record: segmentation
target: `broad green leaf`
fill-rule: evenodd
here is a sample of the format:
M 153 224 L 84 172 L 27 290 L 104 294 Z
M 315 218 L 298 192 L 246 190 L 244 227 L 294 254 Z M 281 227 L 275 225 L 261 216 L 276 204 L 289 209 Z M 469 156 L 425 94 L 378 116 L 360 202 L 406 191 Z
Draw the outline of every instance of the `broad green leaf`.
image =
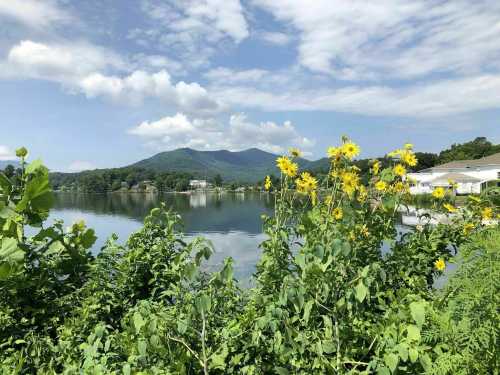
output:
M 135 312 L 133 316 L 133 321 L 136 332 L 139 332 L 144 325 L 146 324 L 143 318 L 139 312 Z
M 138 351 L 141 356 L 146 356 L 147 352 L 147 342 L 145 340 L 141 339 L 138 343 Z
M 309 319 L 310 313 L 313 306 L 314 302 L 313 300 L 310 300 L 305 304 L 304 309 L 303 320 L 307 323 Z
M 425 371 L 431 370 L 432 364 L 430 357 L 426 354 L 422 354 L 419 359 L 421 364 Z
M 363 302 L 366 297 L 368 291 L 365 285 L 360 281 L 356 287 L 355 286 L 356 298 L 359 302 Z
M 412 302 L 410 305 L 410 309 L 412 317 L 416 323 L 418 327 L 422 327 L 422 326 L 425 321 L 425 303 L 422 301 L 418 302 Z
M 210 359 L 210 363 L 209 365 L 211 369 L 217 369 L 224 370 L 226 366 L 226 359 L 228 355 L 228 350 L 227 346 L 224 345 L 222 349 L 215 353 L 211 355 Z
M 409 340 L 419 342 L 421 338 L 420 331 L 420 329 L 415 325 L 409 325 L 407 328 L 407 336 Z
M 408 352 L 409 352 L 409 358 L 412 363 L 414 363 L 418 358 L 418 351 L 414 348 L 410 348 Z
M 391 371 L 392 373 L 396 370 L 399 359 L 397 355 L 392 353 L 391 353 L 384 355 L 384 361 L 387 366 Z
M 390 375 L 391 373 L 389 369 L 387 367 L 383 366 L 379 366 L 377 370 L 377 375 Z
M 277 374 L 280 375 L 289 375 L 289 371 L 285 368 L 281 367 L 275 367 L 274 369 Z

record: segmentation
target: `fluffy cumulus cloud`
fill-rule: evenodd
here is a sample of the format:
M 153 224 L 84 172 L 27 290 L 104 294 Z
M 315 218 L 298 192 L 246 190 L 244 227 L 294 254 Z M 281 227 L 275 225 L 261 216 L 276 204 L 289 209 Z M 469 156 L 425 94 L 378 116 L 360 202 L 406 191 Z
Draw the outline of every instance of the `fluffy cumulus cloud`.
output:
M 216 113 L 221 109 L 221 105 L 211 98 L 206 90 L 197 83 L 187 83 L 183 81 L 173 83 L 169 74 L 166 70 L 161 70 L 155 74 L 140 70 L 129 72 L 130 64 L 113 52 L 103 48 L 85 43 L 65 44 L 47 44 L 24 40 L 11 48 L 6 59 L 1 65 L 3 77 L 41 79 L 60 83 L 69 90 L 82 93 L 91 98 L 100 97 L 109 98 L 115 101 L 139 104 L 146 98 L 156 98 L 168 104 L 187 112 L 202 115 Z M 120 72 L 120 76 L 110 72 Z
M 454 73 L 473 72 L 496 64 L 500 55 L 497 41 L 500 37 L 500 3 L 495 0 L 482 0 L 476 1 L 460 0 L 448 2 L 429 0 L 418 0 L 410 2 L 403 0 L 385 0 L 381 2 L 366 0 L 349 1 L 337 0 L 254 0 L 257 5 L 270 12 L 280 21 L 288 24 L 300 32 L 299 57 L 301 64 L 312 70 L 334 75 L 341 79 L 379 79 L 385 76 L 404 78 L 418 77 L 438 72 L 450 72 Z
M 236 114 L 231 116 L 228 123 L 224 124 L 213 118 L 200 119 L 196 117 L 192 119 L 180 112 L 173 116 L 168 116 L 152 122 L 144 122 L 129 130 L 130 134 L 141 137 L 146 143 L 158 149 L 173 149 L 181 147 L 188 147 L 200 150 L 216 150 L 220 149 L 239 150 L 255 147 L 271 152 L 280 153 L 293 146 L 308 150 L 314 145 L 314 141 L 300 135 L 292 124 L 288 121 L 281 125 L 271 122 L 252 123 L 244 114 Z
M 10 150 L 7 146 L 3 145 L 0 145 L 0 161 L 13 160 L 17 159 L 16 158 L 14 152 Z
M 60 8 L 56 2 L 51 0 L 2 0 L 0 3 L 0 16 L 4 16 L 8 19 L 12 19 L 35 29 L 39 29 L 52 26 L 55 23 L 67 23 L 73 20 L 70 14 Z

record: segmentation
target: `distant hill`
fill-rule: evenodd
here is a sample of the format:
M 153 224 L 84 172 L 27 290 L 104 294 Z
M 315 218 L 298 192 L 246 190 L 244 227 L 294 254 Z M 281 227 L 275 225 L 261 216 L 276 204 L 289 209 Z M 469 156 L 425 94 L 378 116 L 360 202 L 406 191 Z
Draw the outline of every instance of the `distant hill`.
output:
M 131 165 L 129 167 L 143 168 L 157 172 L 163 172 L 170 171 L 191 173 L 200 177 L 212 178 L 219 173 L 225 181 L 255 182 L 262 179 L 266 174 L 277 174 L 276 161 L 278 155 L 255 148 L 237 152 L 233 152 L 225 150 L 215 151 L 199 151 L 188 148 L 183 148 L 175 150 L 160 153 Z M 299 161 L 302 168 L 310 169 L 315 168 L 320 161 L 313 162 L 303 159 Z
M 9 165 L 12 165 L 17 168 L 19 165 L 18 161 L 14 160 L 10 160 L 4 161 L 0 160 L 0 170 L 2 170 Z

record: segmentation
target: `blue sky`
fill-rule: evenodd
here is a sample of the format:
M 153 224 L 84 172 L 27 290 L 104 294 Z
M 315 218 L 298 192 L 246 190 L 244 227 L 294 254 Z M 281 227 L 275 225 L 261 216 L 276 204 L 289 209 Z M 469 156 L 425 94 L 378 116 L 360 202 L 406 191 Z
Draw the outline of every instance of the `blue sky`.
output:
M 33 157 L 41 157 L 51 169 L 65 171 L 126 165 L 161 151 L 184 147 L 206 150 L 224 149 L 237 150 L 253 147 L 280 153 L 292 146 L 302 148 L 310 159 L 322 157 L 327 147 L 338 143 L 344 133 L 362 146 L 362 157 L 378 156 L 409 141 L 420 151 L 438 151 L 454 143 L 485 136 L 498 144 L 500 137 L 500 2 L 493 0 L 472 1 L 390 0 L 375 2 L 368 0 L 187 0 L 181 1 L 159 0 L 84 1 L 68 0 L 0 0 L 0 160 L 10 160 L 16 147 L 23 145 L 29 148 Z

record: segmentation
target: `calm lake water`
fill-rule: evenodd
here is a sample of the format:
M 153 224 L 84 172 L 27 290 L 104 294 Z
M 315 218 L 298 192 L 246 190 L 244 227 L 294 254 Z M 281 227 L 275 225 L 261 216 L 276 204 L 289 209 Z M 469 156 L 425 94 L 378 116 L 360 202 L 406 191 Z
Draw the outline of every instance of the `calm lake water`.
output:
M 263 240 L 261 215 L 273 213 L 274 199 L 272 195 L 256 193 L 231 193 L 217 194 L 213 193 L 173 194 L 84 194 L 57 193 L 54 208 L 49 219 L 61 219 L 68 225 L 83 219 L 87 225 L 95 230 L 98 239 L 92 250 L 94 254 L 98 253 L 106 240 L 113 233 L 118 234 L 120 243 L 124 243 L 130 234 L 141 227 L 145 216 L 154 208 L 164 203 L 182 216 L 186 237 L 202 236 L 212 241 L 216 252 L 209 261 L 209 265 L 214 266 L 220 264 L 225 257 L 231 256 L 234 260 L 235 276 L 241 279 L 248 279 L 253 273 L 260 254 L 259 245 Z
M 187 239 L 200 236 L 210 240 L 214 244 L 215 253 L 208 262 L 208 268 L 218 267 L 226 257 L 232 257 L 234 261 L 234 268 L 236 279 L 248 281 L 254 272 L 261 253 L 259 245 L 266 237 L 262 232 L 261 214 L 272 215 L 274 207 L 274 196 L 263 193 L 194 193 L 190 195 L 169 193 L 162 194 L 85 194 L 59 193 L 55 195 L 55 204 L 49 219 L 63 219 L 66 226 L 83 219 L 87 225 L 95 230 L 98 240 L 91 251 L 96 255 L 113 232 L 119 236 L 119 243 L 125 243 L 130 234 L 140 228 L 146 215 L 154 208 L 163 203 L 182 216 L 185 234 Z M 410 227 L 403 225 L 397 226 L 401 233 L 408 231 Z M 383 252 L 389 249 L 386 243 L 383 247 Z

